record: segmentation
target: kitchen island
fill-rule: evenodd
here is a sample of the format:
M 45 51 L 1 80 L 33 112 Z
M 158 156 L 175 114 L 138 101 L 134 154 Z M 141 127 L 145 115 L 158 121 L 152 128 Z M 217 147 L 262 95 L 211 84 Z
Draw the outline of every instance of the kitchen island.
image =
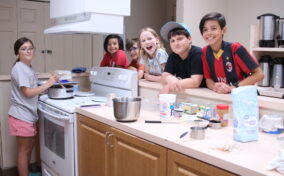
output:
M 147 159 L 140 159 L 141 165 L 147 169 L 147 162 L 153 164 L 148 169 L 153 168 L 158 168 L 152 172 L 162 176 L 199 174 L 210 175 L 233 175 L 256 176 L 274 176 L 282 175 L 275 171 L 270 171 L 266 170 L 267 163 L 278 155 L 279 149 L 275 135 L 271 135 L 260 132 L 258 141 L 245 143 L 237 142 L 233 140 L 233 127 L 225 127 L 221 129 L 207 129 L 204 140 L 197 140 L 186 137 L 182 139 L 179 138 L 180 134 L 188 130 L 191 124 L 190 123 L 170 124 L 152 124 L 144 123 L 145 120 L 155 120 L 160 119 L 158 110 L 152 110 L 142 109 L 138 121 L 126 123 L 117 122 L 114 118 L 112 107 L 103 107 L 99 108 L 89 107 L 87 108 L 77 108 L 78 118 L 78 144 L 79 166 L 79 173 L 85 173 L 82 169 L 90 171 L 96 167 L 92 167 L 92 162 L 99 164 L 103 163 L 104 168 L 99 174 L 104 175 L 109 172 L 130 173 L 128 172 L 123 172 L 127 164 L 120 164 L 120 162 L 127 163 L 126 158 L 134 157 L 145 156 Z M 111 159 L 100 158 L 100 162 L 94 156 L 99 153 L 107 157 L 112 156 Z M 130 159 L 133 164 L 127 166 L 130 168 L 140 170 L 135 161 Z M 224 146 L 229 146 L 230 150 L 226 150 Z M 147 144 L 144 148 L 141 141 Z M 119 166 L 125 167 L 122 170 Z M 126 160 L 116 160 L 121 158 Z M 100 140 L 102 145 L 98 144 Z

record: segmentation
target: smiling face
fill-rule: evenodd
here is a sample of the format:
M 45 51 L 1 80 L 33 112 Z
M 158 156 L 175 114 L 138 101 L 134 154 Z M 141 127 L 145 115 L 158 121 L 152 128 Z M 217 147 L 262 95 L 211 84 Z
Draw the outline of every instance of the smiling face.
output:
M 153 35 L 154 34 L 149 31 L 143 31 L 140 35 L 140 39 L 141 47 L 149 56 L 153 57 L 155 53 L 158 46 L 159 40 L 158 38 Z
M 183 59 L 185 59 L 187 57 L 189 50 L 191 46 L 192 40 L 191 36 L 186 37 L 185 35 L 175 35 L 171 37 L 169 41 L 170 42 L 170 46 L 173 52 L 177 54 Z
M 117 38 L 110 38 L 107 45 L 107 51 L 113 56 L 119 49 L 119 43 Z
M 29 65 L 31 65 L 32 60 L 34 56 L 34 45 L 33 47 L 32 43 L 28 42 L 25 42 L 19 49 L 18 53 L 18 57 L 20 60 L 21 61 L 26 64 Z
M 131 48 L 130 48 L 128 52 L 129 52 L 130 55 L 133 60 L 137 60 L 139 57 L 139 47 L 137 43 L 134 43 Z
M 213 48 L 220 48 L 223 39 L 223 35 L 224 35 L 226 31 L 226 27 L 225 26 L 222 30 L 221 28 L 218 22 L 219 21 L 213 20 L 209 20 L 204 23 L 204 26 L 202 30 L 203 34 L 202 33 L 203 38 L 212 48 L 214 50 Z

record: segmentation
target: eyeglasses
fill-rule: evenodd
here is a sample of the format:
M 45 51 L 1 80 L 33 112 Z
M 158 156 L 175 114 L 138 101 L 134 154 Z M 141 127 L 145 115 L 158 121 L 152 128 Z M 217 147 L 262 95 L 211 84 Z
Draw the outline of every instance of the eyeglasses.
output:
M 30 48 L 23 48 L 19 49 L 20 51 L 27 52 L 33 52 L 34 50 L 34 48 L 32 47 Z
M 135 47 L 131 47 L 128 51 L 129 52 L 139 49 L 140 48 Z

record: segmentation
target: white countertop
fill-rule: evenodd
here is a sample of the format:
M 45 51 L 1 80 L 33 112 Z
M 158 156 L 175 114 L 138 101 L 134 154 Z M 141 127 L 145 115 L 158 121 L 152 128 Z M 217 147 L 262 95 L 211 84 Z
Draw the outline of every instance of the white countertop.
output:
M 275 171 L 270 171 L 266 170 L 267 163 L 278 155 L 279 147 L 275 135 L 259 133 L 259 141 L 244 143 L 237 142 L 233 140 L 233 127 L 225 127 L 221 129 L 206 129 L 205 140 L 197 140 L 186 137 L 183 139 L 179 139 L 179 136 L 189 128 L 191 124 L 187 123 L 177 124 L 152 124 L 144 123 L 144 119 L 151 120 L 155 120 L 160 119 L 158 111 L 151 111 L 141 110 L 139 121 L 124 123 L 118 122 L 114 119 L 113 108 L 104 106 L 100 108 L 91 107 L 85 108 L 78 108 L 75 110 L 79 113 L 116 128 L 165 147 L 205 162 L 232 172 L 238 174 L 246 176 L 277 176 L 282 175 Z M 222 144 L 233 144 L 234 146 L 232 151 L 222 151 L 216 148 Z

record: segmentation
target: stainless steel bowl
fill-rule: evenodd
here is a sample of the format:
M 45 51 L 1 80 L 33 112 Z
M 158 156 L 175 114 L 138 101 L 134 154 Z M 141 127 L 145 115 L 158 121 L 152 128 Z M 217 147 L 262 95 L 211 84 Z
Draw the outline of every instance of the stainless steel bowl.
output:
M 141 98 L 133 98 L 119 97 L 113 99 L 113 103 L 114 115 L 117 121 L 126 122 L 136 121 L 138 118 L 140 114 L 141 104 Z

